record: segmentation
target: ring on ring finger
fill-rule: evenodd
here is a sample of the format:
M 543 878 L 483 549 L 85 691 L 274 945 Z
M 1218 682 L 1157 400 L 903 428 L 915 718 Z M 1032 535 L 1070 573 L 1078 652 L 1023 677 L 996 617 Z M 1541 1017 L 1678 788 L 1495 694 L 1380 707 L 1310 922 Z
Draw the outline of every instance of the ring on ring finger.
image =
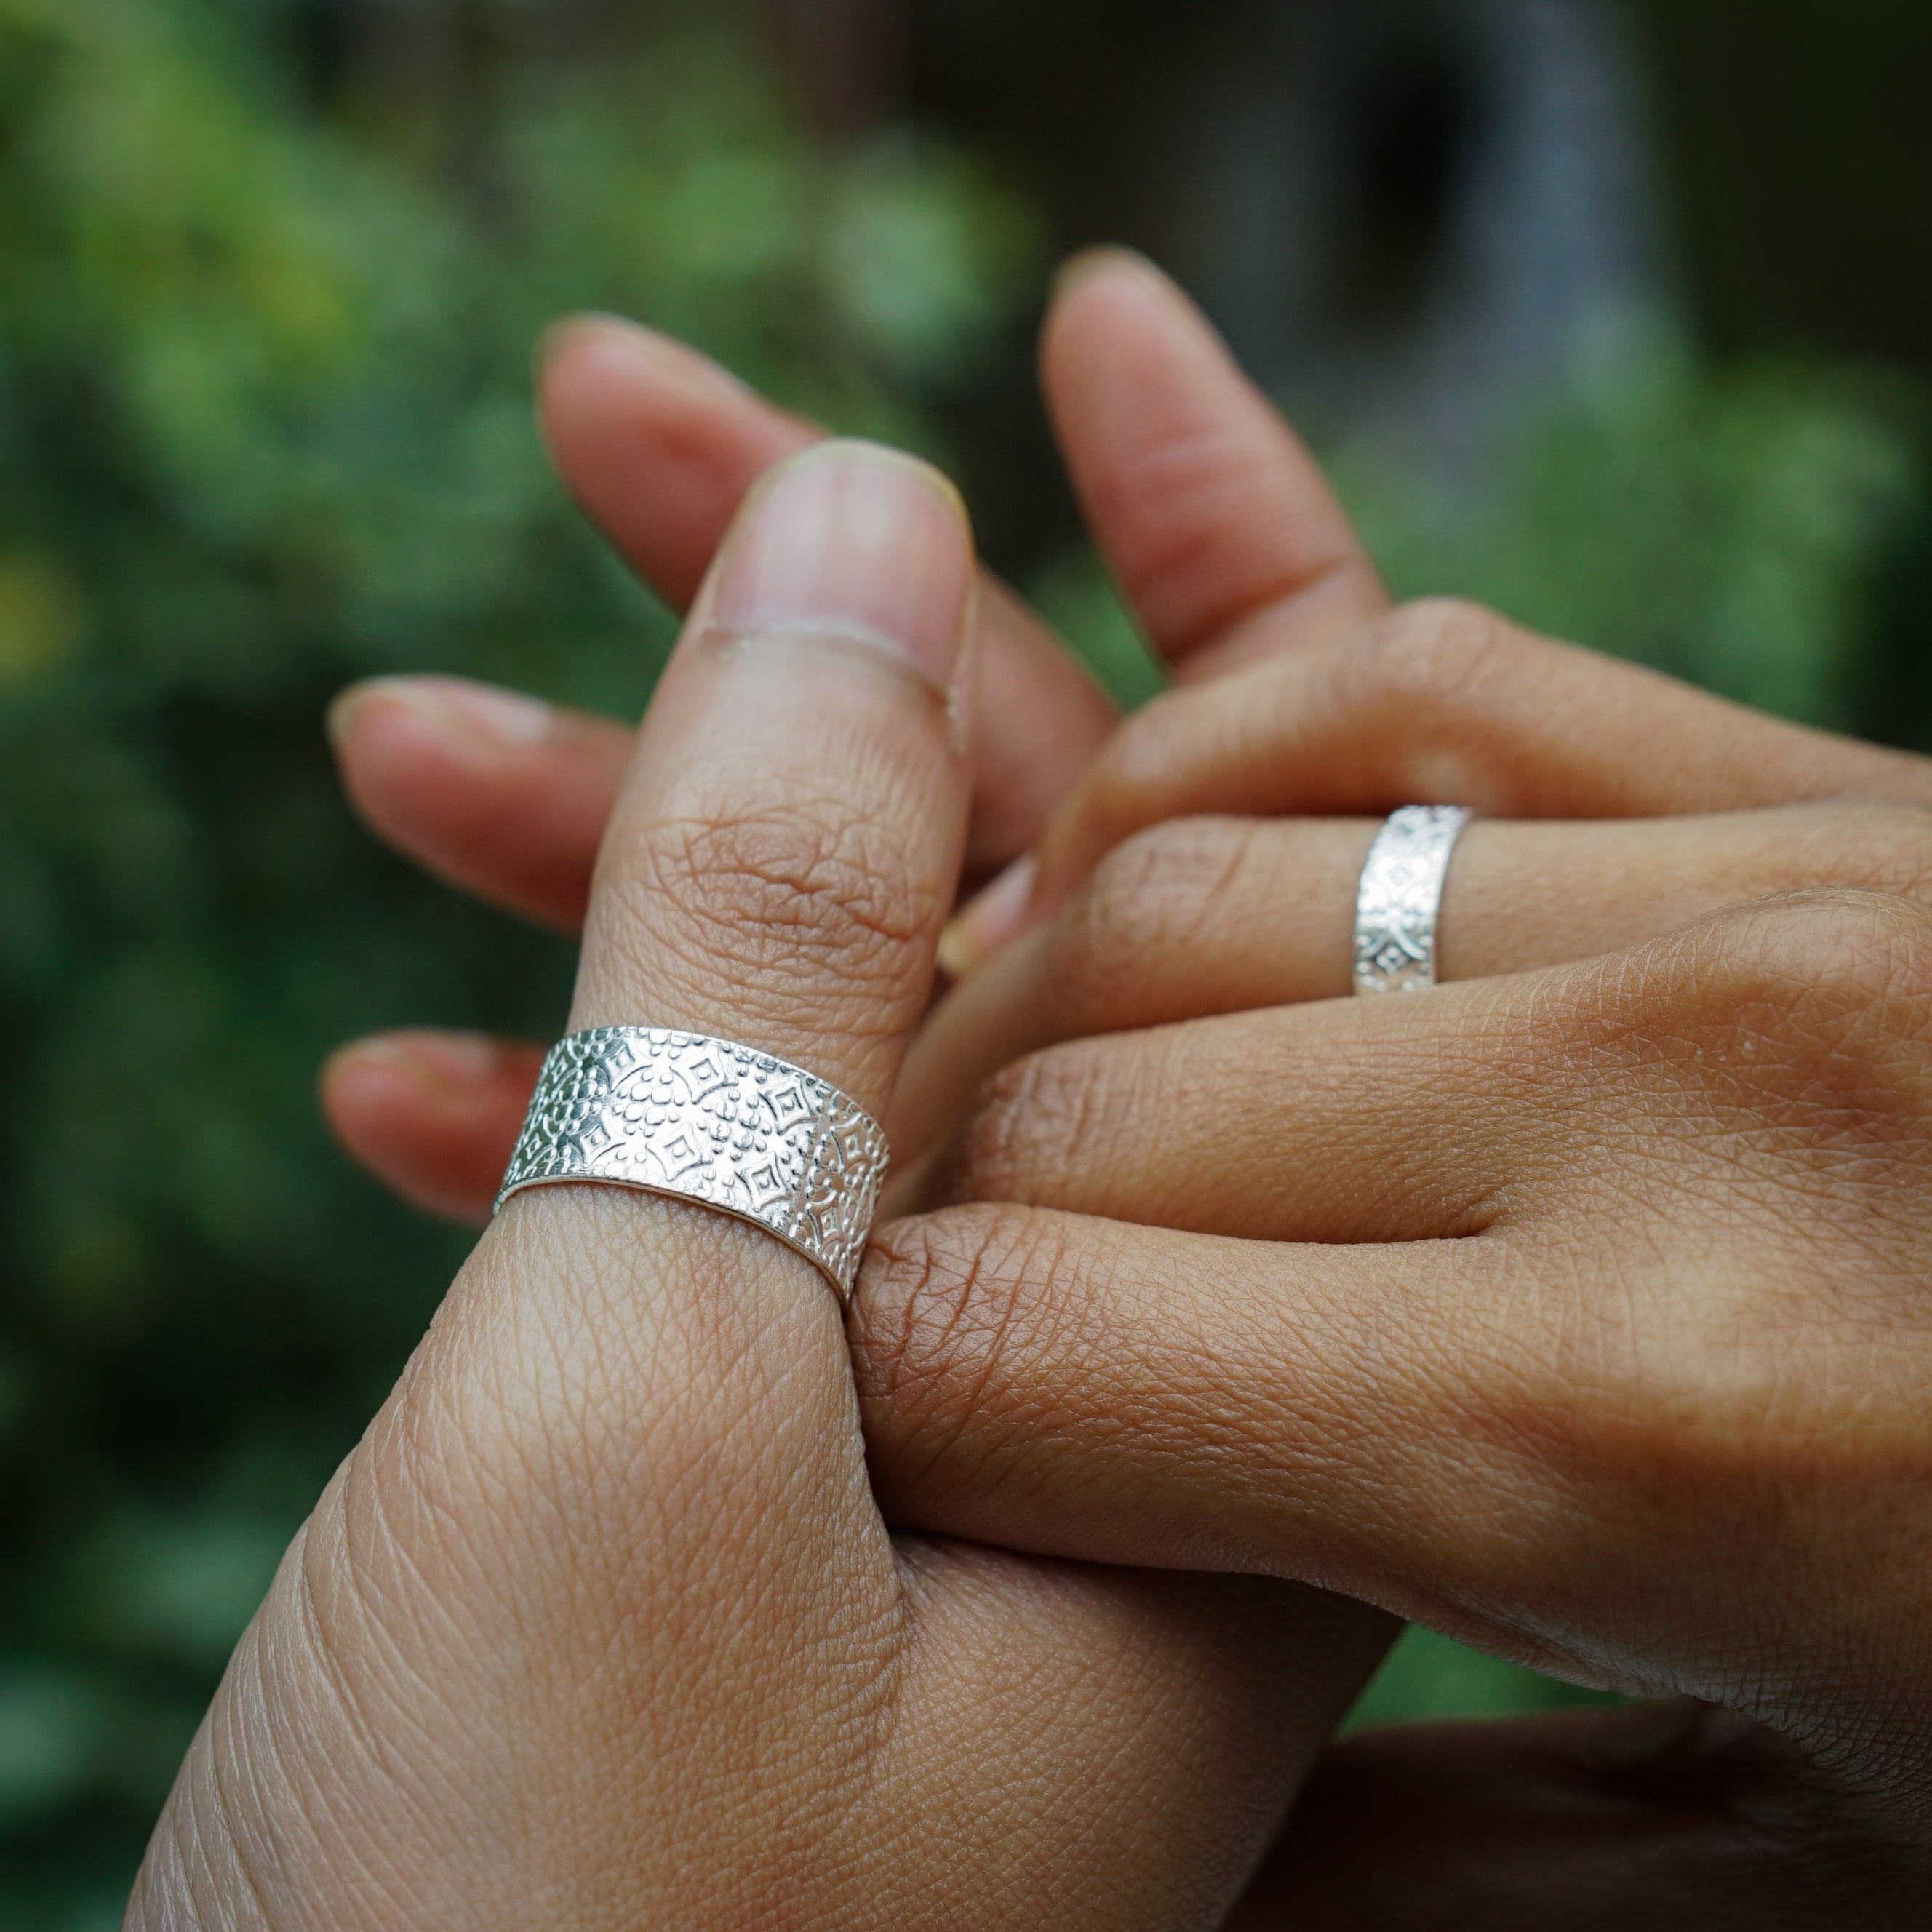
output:
M 1395 812 L 1378 832 L 1363 868 L 1357 892 L 1354 937 L 1354 991 L 1360 997 L 1427 991 L 1436 983 L 1436 943 L 1443 892 L 1456 845 L 1474 814 L 1461 807 L 1410 806 Z

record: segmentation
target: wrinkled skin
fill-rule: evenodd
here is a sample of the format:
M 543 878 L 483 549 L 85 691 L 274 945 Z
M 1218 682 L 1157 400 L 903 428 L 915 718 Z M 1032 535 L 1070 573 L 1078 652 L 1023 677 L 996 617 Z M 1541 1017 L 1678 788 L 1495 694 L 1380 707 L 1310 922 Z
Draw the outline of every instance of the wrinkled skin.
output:
M 917 1036 L 892 1104 L 902 1219 L 881 1230 L 848 1321 L 876 1495 L 890 1522 L 1056 1557 L 1316 1583 L 1572 1678 L 1660 1702 L 1500 1726 L 1384 1734 L 1330 1754 L 1232 1921 L 1239 1928 L 1916 1926 L 1932 1883 L 1926 1382 L 1932 1207 L 1932 772 L 1923 762 L 1775 723 L 1449 604 L 1393 611 L 1312 465 L 1172 291 L 1138 264 L 1108 258 L 1069 278 L 1048 326 L 1048 399 L 1097 538 L 1177 672 L 1177 689 L 1114 732 L 1013 605 L 989 606 L 1006 681 L 981 704 L 971 845 L 975 876 L 1025 856 L 949 928 L 944 956 L 964 979 Z M 340 730 L 346 776 L 373 823 L 449 878 L 537 915 L 568 922 L 629 734 L 556 713 L 508 752 L 444 727 L 433 687 L 362 693 Z M 526 1048 L 419 1034 L 350 1050 L 328 1088 L 338 1130 L 395 1186 L 452 1212 L 476 1213 L 496 1176 L 534 1070 Z M 566 475 L 640 566 L 678 594 L 665 549 L 708 548 L 702 518 L 668 534 L 645 508 L 692 451 L 742 448 L 764 406 L 720 380 L 696 406 L 605 334 L 552 363 L 548 419 Z M 1377 813 L 1426 796 L 1480 808 L 1450 871 L 1439 993 L 1420 1000 L 1346 1003 L 1352 892 Z M 1368 1612 L 1307 1598 L 1342 1658 L 1307 1657 L 1294 1694 L 1313 1710 L 1381 1638 Z M 502 865 L 491 816 L 524 832 L 516 867 Z M 614 452 L 581 387 L 632 432 Z M 1256 1688 L 1282 1683 L 1280 1655 L 1253 1654 Z
M 484 1234 L 393 1394 L 319 1503 L 237 1654 L 158 1827 L 127 1921 L 132 1928 L 779 1928 L 1213 1926 L 1225 1916 L 1382 1632 L 1360 1610 L 1291 1586 L 1068 1564 L 889 1531 L 869 1480 L 839 1302 L 808 1263 L 759 1231 L 688 1204 L 598 1187 L 520 1195 Z M 930 986 L 968 829 L 971 544 L 956 499 L 933 473 L 882 450 L 834 444 L 794 458 L 742 512 L 658 692 L 611 813 L 592 886 L 572 1025 L 652 1023 L 724 1035 L 807 1064 L 881 1111 Z

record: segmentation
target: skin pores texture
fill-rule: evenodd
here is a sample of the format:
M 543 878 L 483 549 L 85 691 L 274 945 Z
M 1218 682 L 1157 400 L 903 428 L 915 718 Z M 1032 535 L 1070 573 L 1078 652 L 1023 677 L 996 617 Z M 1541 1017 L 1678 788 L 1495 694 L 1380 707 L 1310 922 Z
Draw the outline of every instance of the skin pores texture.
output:
M 134 1928 L 783 1927 L 1213 1927 L 1234 1901 L 1327 1732 L 1388 1635 L 1379 1616 L 1270 1580 L 1144 1575 L 891 1538 L 872 1495 L 838 1304 L 807 1264 L 760 1233 L 688 1204 L 597 1189 L 519 1196 L 488 1231 L 400 1383 L 292 1550 L 185 1764 L 130 1910 Z M 932 984 L 936 938 L 956 884 L 969 804 L 970 544 L 955 498 L 932 474 L 886 452 L 835 445 L 794 460 L 742 513 L 648 719 L 601 853 L 572 1024 L 674 1024 L 808 1063 L 868 1109 L 881 1108 Z
M 1182 303 L 1116 260 L 1071 277 L 1055 305 L 1045 362 L 1055 418 L 1099 538 L 1186 685 L 1132 720 L 1077 787 L 1058 766 L 1006 825 L 1040 853 L 956 928 L 951 962 L 977 970 L 914 1051 L 894 1122 L 902 1148 L 962 1132 L 902 1197 L 1006 1195 L 887 1229 L 856 1306 L 854 1336 L 877 1480 L 896 1515 L 1047 1548 L 1334 1580 L 1564 1675 L 1642 1689 L 1696 1688 L 1736 1704 L 1360 1741 L 1334 1754 L 1244 1909 L 1240 1927 L 1916 1925 L 1923 1912 L 1921 1430 L 1911 1406 L 1924 1239 L 1913 1030 L 1914 908 L 1840 892 L 1713 919 L 1720 907 L 1812 886 L 1923 898 L 1926 765 L 1763 719 L 1448 603 L 1390 614 L 1313 469 Z M 1504 988 L 1450 990 L 1365 1041 L 1337 1014 L 1214 1021 L 1202 1039 L 1038 1050 L 1088 1031 L 1160 1024 L 1340 991 L 1348 898 L 1370 824 L 1270 824 L 1235 814 L 1371 814 L 1430 796 L 1575 824 L 1478 824 L 1453 868 L 1442 943 L 1450 977 L 1540 971 Z M 378 1162 L 402 1184 L 438 1150 L 487 1177 L 518 1109 L 478 1082 L 469 1111 L 418 1109 L 414 1145 Z M 488 808 L 491 776 L 394 763 L 371 815 L 406 843 L 434 797 Z M 1359 1102 L 1364 1082 L 1390 1083 L 1410 1110 Z
M 1642 1828 L 1678 1848 L 1659 1868 L 1683 1881 L 1701 1844 L 1707 1879 L 1755 1845 L 1758 1864 L 1808 1858 L 1812 1875 L 1753 1924 L 1910 1924 L 1932 1867 L 1932 1654 L 1923 1613 L 1932 1575 L 1922 1509 L 1932 1474 L 1922 1396 L 1932 1356 L 1922 1284 L 1932 1244 L 1932 911 L 1893 894 L 1834 890 L 1760 900 L 1600 960 L 1397 1001 L 1320 1004 L 1058 1046 L 1022 1061 L 984 1089 L 928 1187 L 961 1204 L 884 1231 L 854 1304 L 862 1395 L 887 1506 L 898 1518 L 1110 1562 L 1246 1568 L 1345 1591 L 1539 1668 L 1634 1696 L 1691 1696 L 1745 1719 L 1705 1780 L 1657 1780 Z M 1516 1852 L 1496 1834 L 1459 1882 L 1470 1917 L 1550 1834 L 1552 1777 L 1594 1794 L 1682 1753 L 1681 1739 L 1619 1756 L 1589 1727 L 1548 1760 Z M 1588 1896 L 1593 1865 L 1580 1844 L 1546 1900 Z M 1311 1840 L 1298 1854 L 1338 1898 L 1347 1886 Z M 1469 1776 L 1514 1774 L 1474 1739 Z M 1418 1873 L 1415 1910 L 1444 1882 L 1440 1865 Z

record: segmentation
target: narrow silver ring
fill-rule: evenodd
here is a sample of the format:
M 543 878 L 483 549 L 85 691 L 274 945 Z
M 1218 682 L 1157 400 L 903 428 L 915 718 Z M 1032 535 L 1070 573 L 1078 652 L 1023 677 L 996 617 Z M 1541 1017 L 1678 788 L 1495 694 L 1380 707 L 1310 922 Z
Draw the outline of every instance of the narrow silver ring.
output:
M 1422 992 L 1435 986 L 1437 929 L 1448 868 L 1458 841 L 1474 814 L 1460 807 L 1412 806 L 1395 812 L 1378 832 L 1364 868 L 1358 892 L 1354 939 L 1354 987 L 1358 996 Z
M 687 1200 L 722 1211 L 769 1232 L 820 1268 L 844 1301 L 849 1298 L 874 1220 L 890 1157 L 884 1131 L 856 1102 L 820 1078 L 778 1058 L 724 1040 L 662 1029 L 608 1027 L 576 1034 L 560 1042 L 548 1055 L 495 1207 L 525 1188 L 572 1183 L 602 1183 Z

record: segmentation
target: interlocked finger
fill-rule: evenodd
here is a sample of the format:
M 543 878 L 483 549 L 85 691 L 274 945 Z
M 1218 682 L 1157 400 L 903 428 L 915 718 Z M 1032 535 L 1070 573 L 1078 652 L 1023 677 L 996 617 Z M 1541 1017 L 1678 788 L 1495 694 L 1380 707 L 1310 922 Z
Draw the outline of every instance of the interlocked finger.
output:
M 1336 1003 L 1053 1050 L 1000 1085 L 950 1156 L 962 1204 L 884 1231 L 855 1304 L 856 1350 L 874 1455 L 902 1520 L 970 1535 L 1019 1533 L 1039 1550 L 1090 1560 L 1262 1570 L 1341 1590 L 1531 1664 L 1610 1688 L 1702 1696 L 1775 1726 L 1816 1758 L 1871 1753 L 1900 1711 L 1924 1711 L 1923 1532 L 1898 1499 L 1925 1481 L 1922 1388 L 1932 1348 L 1922 1276 L 1932 1228 L 1932 910 L 1892 895 L 1809 893 L 1730 910 L 1612 958 L 1396 1001 Z
M 1005 1064 L 1060 1042 L 1348 994 L 1357 890 L 1376 824 L 1367 820 L 1176 820 L 1141 832 L 1112 850 L 1060 912 L 961 984 L 935 1012 L 914 1046 L 894 1139 L 903 1159 L 928 1147 L 959 1117 L 977 1087 Z M 1932 901 L 1932 814 L 1917 807 L 1823 805 L 1682 818 L 1538 822 L 1478 819 L 1460 838 L 1449 872 L 1436 944 L 1436 975 L 1444 981 L 1498 976 L 1593 957 L 1647 940 L 1724 906 L 1814 886 L 1858 886 Z
M 1063 904 L 1106 853 L 1149 825 L 1197 814 L 1383 814 L 1412 803 L 1462 804 L 1493 818 L 1588 819 L 1708 814 L 1833 799 L 1932 805 L 1932 763 L 1766 718 L 1635 667 L 1538 638 L 1474 606 L 1440 602 L 1410 606 L 1358 634 L 1282 655 L 1210 684 L 1172 691 L 1136 714 L 1110 740 L 1034 850 L 963 914 L 947 940 L 955 970 L 990 957 Z

